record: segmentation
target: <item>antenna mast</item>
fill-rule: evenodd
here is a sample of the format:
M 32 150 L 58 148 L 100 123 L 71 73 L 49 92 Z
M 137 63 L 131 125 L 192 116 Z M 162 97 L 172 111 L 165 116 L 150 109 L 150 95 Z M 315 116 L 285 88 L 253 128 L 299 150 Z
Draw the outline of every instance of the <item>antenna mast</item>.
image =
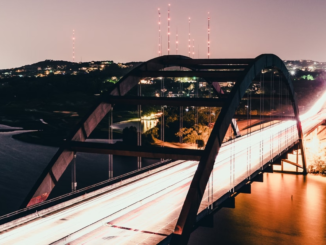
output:
M 161 39 L 161 17 L 160 8 L 158 8 L 158 30 L 159 34 L 158 41 L 158 55 L 161 56 L 162 54 Z
M 72 43 L 72 62 L 75 62 L 75 30 L 73 30 Z
M 192 54 L 194 59 L 195 57 L 195 41 L 193 38 L 193 42 L 192 45 L 193 43 L 192 49 Z
M 178 30 L 177 28 L 176 35 L 176 54 L 178 54 L 178 43 L 179 45 L 178 38 Z
M 208 60 L 210 57 L 210 20 L 209 11 L 208 13 L 208 41 L 207 45 L 208 51 L 207 56 L 208 54 Z
M 189 16 L 188 23 L 189 26 L 188 31 L 188 55 L 190 58 L 191 54 L 191 43 L 190 34 L 191 36 L 190 31 L 190 22 L 191 20 Z
M 170 53 L 170 4 L 168 4 L 168 56 Z

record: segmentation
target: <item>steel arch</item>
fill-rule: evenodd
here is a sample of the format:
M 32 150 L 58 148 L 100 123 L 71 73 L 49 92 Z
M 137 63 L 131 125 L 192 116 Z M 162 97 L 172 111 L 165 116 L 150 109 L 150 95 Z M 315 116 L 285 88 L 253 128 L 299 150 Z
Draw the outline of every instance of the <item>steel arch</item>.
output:
M 234 115 L 235 111 L 244 95 L 246 90 L 257 75 L 265 68 L 273 68 L 279 70 L 285 79 L 284 80 L 289 92 L 297 124 L 300 145 L 303 150 L 302 133 L 301 124 L 299 120 L 299 113 L 297 104 L 289 74 L 282 60 L 276 56 L 271 54 L 263 54 L 254 59 L 194 60 L 186 56 L 174 55 L 158 57 L 143 63 L 136 67 L 122 78 L 105 96 L 123 96 L 139 82 L 139 72 L 158 71 L 166 67 L 173 66 L 178 66 L 187 67 L 194 70 L 207 69 L 207 66 L 202 68 L 197 64 L 233 64 L 236 69 L 240 68 L 245 69 L 241 76 L 236 80 L 236 83 L 227 99 L 227 103 L 223 106 L 204 151 L 193 179 L 184 204 L 171 242 L 175 244 L 187 243 L 195 221 L 200 202 L 201 202 L 214 162 L 222 143 L 224 137 Z M 58 151 L 44 170 L 29 193 L 22 205 L 24 207 L 32 205 L 46 200 L 52 190 L 65 170 L 73 159 L 74 152 L 62 146 Z M 104 117 L 111 110 L 112 105 L 103 98 L 100 98 L 98 102 L 84 118 L 76 126 L 67 142 L 84 142 Z M 306 172 L 304 150 L 302 152 L 304 172 Z

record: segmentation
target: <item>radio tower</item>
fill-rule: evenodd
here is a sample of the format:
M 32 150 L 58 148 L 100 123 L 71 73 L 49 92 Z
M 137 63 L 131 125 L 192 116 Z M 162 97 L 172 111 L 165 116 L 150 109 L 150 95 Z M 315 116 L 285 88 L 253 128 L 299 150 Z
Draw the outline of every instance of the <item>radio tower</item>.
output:
M 192 53 L 194 59 L 195 57 L 195 41 L 193 38 L 192 49 Z
M 75 32 L 73 29 L 72 43 L 72 62 L 75 62 Z
M 189 16 L 188 22 L 189 26 L 188 31 L 188 54 L 189 58 L 191 55 L 191 43 L 190 34 L 191 36 L 190 31 L 190 22 L 191 20 Z
M 178 43 L 179 45 L 178 38 L 178 30 L 177 28 L 176 35 L 176 54 L 178 54 Z
M 168 56 L 170 53 L 170 4 L 168 4 Z
M 159 31 L 158 35 L 159 33 L 158 42 L 158 55 L 161 56 L 162 54 L 161 39 L 161 17 L 160 8 L 158 8 L 158 33 Z
M 208 60 L 210 57 L 210 20 L 209 11 L 208 13 L 208 41 L 207 45 L 208 51 L 207 56 L 208 54 Z

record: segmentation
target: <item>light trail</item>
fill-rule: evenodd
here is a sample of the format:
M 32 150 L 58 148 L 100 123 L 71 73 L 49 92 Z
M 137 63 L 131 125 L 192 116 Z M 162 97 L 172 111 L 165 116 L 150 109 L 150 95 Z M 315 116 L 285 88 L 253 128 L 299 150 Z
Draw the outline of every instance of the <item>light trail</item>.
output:
M 168 234 L 172 233 L 190 184 L 197 167 L 198 162 L 192 161 L 180 161 L 180 164 L 110 191 L 102 195 L 34 220 L 30 222 L 4 232 L 0 236 L 0 244 L 47 244 L 57 242 L 56 244 L 93 244 L 128 244 L 139 241 L 156 243 L 165 238 L 161 234 Z M 229 191 L 235 186 L 261 167 L 265 163 L 277 156 L 284 149 L 291 146 L 298 138 L 296 127 L 296 121 L 286 121 L 273 125 L 223 144 L 217 157 L 214 166 L 213 199 L 216 200 Z M 301 116 L 303 131 L 306 132 L 326 118 L 326 110 L 322 110 L 326 100 L 326 91 L 308 112 Z M 108 222 L 117 226 L 152 232 L 154 234 L 114 228 L 107 226 Z M 247 148 L 258 149 L 262 141 L 264 147 L 261 151 L 255 150 L 251 152 L 250 163 L 243 160 L 248 158 Z M 209 204 L 206 189 L 199 211 L 204 210 Z M 233 171 L 230 173 L 232 146 L 234 151 Z M 103 237 L 110 237 L 109 241 Z
M 315 103 L 309 110 L 309 111 L 302 115 L 300 115 L 300 119 L 302 122 L 311 117 L 315 116 L 323 107 L 325 103 L 326 99 L 326 92 L 324 92 L 324 93 Z

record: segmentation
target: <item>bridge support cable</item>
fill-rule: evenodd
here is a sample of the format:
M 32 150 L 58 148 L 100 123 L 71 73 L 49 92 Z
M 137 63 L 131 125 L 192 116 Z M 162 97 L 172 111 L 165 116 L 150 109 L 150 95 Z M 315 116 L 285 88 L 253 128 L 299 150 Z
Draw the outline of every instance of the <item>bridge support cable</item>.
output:
M 279 79 L 279 106 L 281 113 L 283 112 L 282 95 L 283 85 L 282 80 L 282 76 L 280 76 Z M 281 155 L 281 146 L 283 133 L 282 131 L 280 132 L 281 134 L 278 138 L 278 154 Z M 279 123 L 281 123 L 280 121 Z
M 236 181 L 235 179 L 236 175 L 235 177 L 236 165 L 236 158 L 235 154 L 236 154 L 235 144 L 235 140 L 234 138 L 232 143 L 233 153 L 233 192 L 235 192 Z
M 262 123 L 262 129 L 261 133 L 262 139 L 262 151 L 261 166 L 261 170 L 263 170 L 264 162 L 264 156 L 265 156 L 264 152 L 265 148 L 264 146 L 265 142 L 265 138 L 264 123 Z M 262 82 L 263 86 L 262 90 L 263 88 L 262 101 L 262 110 L 263 108 L 262 115 L 266 116 L 265 115 L 265 99 L 264 97 L 266 89 L 265 88 L 265 75 L 263 72 L 262 76 L 263 74 L 263 80 Z
M 287 151 L 289 146 L 288 128 L 287 126 L 284 130 L 285 130 L 285 145 Z M 283 91 L 285 92 L 285 113 L 287 113 L 288 109 L 288 98 L 287 94 L 288 96 L 287 90 Z
M 262 116 L 264 112 L 264 92 L 264 71 L 262 70 L 260 74 L 259 89 L 260 89 L 259 100 L 259 114 L 260 120 L 259 118 L 260 124 L 259 122 L 260 133 L 261 137 L 259 143 L 259 150 L 260 166 L 263 170 L 263 154 L 264 156 L 263 149 L 263 143 L 264 138 L 262 128 L 264 124 L 263 124 L 262 120 Z
M 246 135 L 245 137 L 249 138 L 249 125 L 251 125 L 251 119 L 249 119 L 251 112 L 249 107 L 250 103 L 249 98 L 246 102 L 245 108 L 246 110 Z M 250 175 L 249 160 L 249 150 L 251 146 L 250 144 L 247 144 L 246 151 L 246 162 L 247 178 L 250 179 Z M 250 99 L 251 89 L 251 85 L 247 91 L 247 95 Z
M 249 113 L 250 129 L 250 135 L 248 136 L 251 136 L 252 130 L 252 99 L 251 101 L 252 96 L 252 86 L 251 88 L 249 92 L 249 110 L 250 108 L 249 112 L 251 113 Z M 252 172 L 251 165 L 252 150 L 252 146 L 253 145 L 249 144 L 249 172 L 250 170 L 249 175 L 249 179 L 250 181 L 250 177 Z M 251 82 L 251 87 L 252 85 L 252 84 Z
M 214 171 L 212 171 L 211 174 L 210 179 L 211 191 L 210 193 L 208 192 L 209 196 L 210 195 L 210 199 L 208 205 L 209 205 L 208 208 L 209 210 L 213 210 L 214 206 L 213 208 L 214 198 Z M 211 119 L 211 113 L 212 115 L 211 107 L 209 107 L 209 124 L 208 124 L 210 128 L 212 122 Z M 211 88 L 209 88 L 209 98 L 213 97 L 212 96 L 211 92 Z M 214 170 L 215 163 L 214 162 L 213 169 Z
M 274 86 L 274 72 L 271 72 L 271 84 L 270 88 L 272 96 L 270 98 L 270 129 L 272 126 L 272 122 L 274 122 L 274 120 L 273 109 L 275 108 L 274 101 L 274 93 L 275 95 Z M 273 140 L 272 142 L 273 135 L 274 134 L 270 133 L 269 143 L 270 147 L 270 161 L 273 162 Z
M 230 167 L 230 192 L 232 193 L 234 192 L 235 182 L 235 157 L 234 138 L 232 137 L 230 145 L 230 150 L 229 148 L 230 154 L 230 159 L 229 163 Z
M 184 108 L 182 105 L 179 107 L 179 132 L 181 132 L 180 130 L 182 130 L 183 126 L 183 116 Z M 183 85 L 181 79 L 180 82 L 180 97 L 183 97 Z M 179 143 L 183 143 L 183 136 L 184 135 L 180 134 L 179 139 Z
M 113 144 L 113 127 L 112 129 L 113 121 L 113 106 L 112 108 L 108 114 L 108 142 L 109 144 Z M 108 154 L 108 178 L 110 179 L 114 177 L 113 170 L 113 156 L 112 154 Z
M 164 105 L 162 105 L 161 108 L 162 115 L 161 118 L 161 136 L 162 146 L 160 147 L 164 147 L 164 134 L 165 126 L 164 109 Z M 164 76 L 161 80 L 161 97 L 164 97 L 165 88 L 164 85 Z M 165 161 L 164 160 L 164 158 L 161 158 L 161 162 Z
M 212 110 L 210 106 L 209 108 L 209 127 L 211 127 L 212 122 L 211 118 L 212 120 Z M 211 87 L 209 87 L 209 98 L 212 98 L 212 94 Z
M 141 110 L 141 105 L 139 104 L 138 103 L 137 108 L 138 115 L 139 121 L 137 131 L 137 146 L 141 146 L 142 142 L 142 127 Z M 139 155 L 137 158 L 137 168 L 138 170 L 142 168 L 142 159 Z M 141 84 L 139 81 L 138 88 L 138 95 L 140 98 L 141 94 Z
M 284 97 L 283 99 L 284 92 L 283 79 L 281 76 L 281 95 L 280 97 L 281 109 L 282 114 L 284 111 Z M 283 138 L 285 138 L 284 135 L 284 130 L 281 130 L 280 145 L 280 156 L 282 153 L 282 151 L 285 139 Z M 281 121 L 280 123 L 282 123 Z
M 214 198 L 214 172 L 212 172 L 210 177 L 211 183 L 211 191 L 210 196 L 211 194 L 210 203 L 210 210 L 213 210 L 214 206 L 213 208 Z M 214 170 L 214 165 L 213 168 Z
M 199 79 L 195 78 L 194 77 L 195 85 L 195 92 L 194 96 L 195 98 L 199 98 L 198 89 L 199 91 Z M 194 107 L 195 113 L 195 125 L 198 125 L 199 121 L 198 123 L 198 106 L 196 106 Z
M 76 152 L 74 152 L 73 161 L 71 163 L 71 189 L 72 193 L 74 190 L 75 192 L 77 187 L 76 174 Z

